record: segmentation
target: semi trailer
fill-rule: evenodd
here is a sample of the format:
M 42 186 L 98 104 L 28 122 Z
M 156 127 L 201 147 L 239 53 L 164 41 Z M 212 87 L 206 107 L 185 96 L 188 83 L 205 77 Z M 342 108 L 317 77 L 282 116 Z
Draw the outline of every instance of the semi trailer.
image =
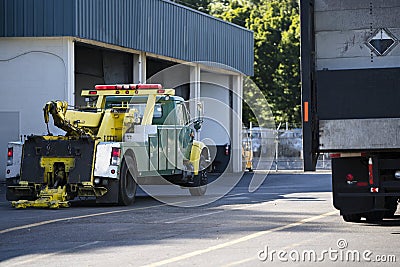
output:
M 395 214 L 400 196 L 400 46 L 400 1 L 396 0 L 381 1 L 377 0 L 364 1 L 360 0 L 348 1 L 326 0 L 301 0 L 301 37 L 302 103 L 304 163 L 305 171 L 315 171 L 318 156 L 322 153 L 330 153 L 332 160 L 332 186 L 334 207 L 339 210 L 345 221 L 357 222 L 362 218 L 372 221 L 378 221 Z

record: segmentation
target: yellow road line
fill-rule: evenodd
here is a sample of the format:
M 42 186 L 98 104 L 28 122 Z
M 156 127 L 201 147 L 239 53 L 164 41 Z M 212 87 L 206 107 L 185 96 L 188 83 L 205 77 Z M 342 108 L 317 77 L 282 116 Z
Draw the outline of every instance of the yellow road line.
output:
M 190 200 L 188 201 L 181 201 L 172 203 L 168 203 L 156 205 L 145 207 L 140 208 L 128 209 L 114 211 L 98 213 L 86 215 L 77 216 L 57 219 L 49 220 L 36 223 L 19 226 L 0 230 L 0 234 L 3 234 L 15 231 L 20 230 L 36 227 L 49 224 L 65 221 L 72 220 L 87 218 L 106 215 L 121 213 L 132 211 L 143 210 L 158 207 L 166 206 L 188 202 L 194 201 L 195 200 Z M 224 197 L 228 197 L 245 194 L 244 193 L 241 193 L 237 194 L 227 195 Z
M 299 226 L 309 222 L 318 220 L 332 215 L 337 214 L 337 211 L 330 212 L 315 216 L 304 219 L 297 222 L 292 223 L 282 226 L 274 228 L 267 230 L 256 232 L 252 234 L 217 245 L 187 253 L 182 255 L 150 264 L 143 266 L 144 267 L 155 267 L 173 263 L 187 259 L 207 253 L 238 244 L 247 241 L 260 237 L 267 234 Z
M 238 261 L 232 262 L 225 265 L 222 266 L 224 267 L 229 267 L 241 265 L 248 262 L 252 261 L 256 261 L 258 259 L 255 257 L 252 257 L 244 259 Z M 313 237 L 299 242 L 290 244 L 282 248 L 279 249 L 282 250 L 286 250 L 297 247 L 301 245 L 305 244 L 311 241 L 315 241 L 315 238 Z M 318 237 L 325 236 L 326 236 L 330 233 L 326 233 L 324 234 L 320 234 L 322 235 Z
M 179 222 L 196 218 L 212 215 L 220 213 L 225 212 L 225 210 L 219 210 L 221 211 L 217 211 L 201 214 L 190 216 L 185 217 L 174 220 L 170 220 L 163 223 L 170 224 L 171 224 Z
M 257 260 L 257 258 L 255 257 L 250 257 L 252 258 L 247 258 L 239 261 L 233 262 L 223 266 L 224 267 L 229 267 L 241 265 L 245 263 L 247 263 L 251 261 Z

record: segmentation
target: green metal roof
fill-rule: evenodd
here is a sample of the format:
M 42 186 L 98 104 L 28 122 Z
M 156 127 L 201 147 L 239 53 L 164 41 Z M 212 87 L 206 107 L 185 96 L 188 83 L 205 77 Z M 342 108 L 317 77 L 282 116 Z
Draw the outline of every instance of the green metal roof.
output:
M 253 47 L 253 33 L 246 29 L 191 9 L 167 0 L 4 0 L 0 0 L 0 37 L 38 37 L 69 36 L 98 41 L 102 42 L 191 62 L 204 61 L 220 63 L 248 75 L 253 75 L 254 52 Z

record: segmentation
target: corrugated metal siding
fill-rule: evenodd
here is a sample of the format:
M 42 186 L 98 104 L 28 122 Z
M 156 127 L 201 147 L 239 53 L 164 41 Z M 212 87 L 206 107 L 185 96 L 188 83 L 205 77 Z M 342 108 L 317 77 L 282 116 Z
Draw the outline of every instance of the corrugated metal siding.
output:
M 6 37 L 29 36 L 35 37 L 50 36 L 73 36 L 121 46 L 187 61 L 204 61 L 217 62 L 238 70 L 248 75 L 253 75 L 253 33 L 247 30 L 211 17 L 168 1 L 160 0 L 31 0 L 0 0 L 0 36 Z
M 19 37 L 24 36 L 28 37 L 55 36 L 72 36 L 74 32 L 75 15 L 74 10 L 74 1 L 68 0 L 0 0 L 0 37 Z

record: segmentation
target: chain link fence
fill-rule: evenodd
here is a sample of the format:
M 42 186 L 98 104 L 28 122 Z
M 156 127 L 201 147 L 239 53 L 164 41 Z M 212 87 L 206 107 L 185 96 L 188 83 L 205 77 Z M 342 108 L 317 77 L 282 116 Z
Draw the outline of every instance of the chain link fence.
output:
M 250 129 L 243 129 L 243 144 L 244 149 L 251 149 L 252 155 L 253 169 L 258 170 L 303 170 L 303 152 L 302 129 L 300 128 L 278 130 L 264 129 L 257 127 Z M 331 162 L 329 154 L 320 154 L 317 164 L 317 170 L 331 170 Z

